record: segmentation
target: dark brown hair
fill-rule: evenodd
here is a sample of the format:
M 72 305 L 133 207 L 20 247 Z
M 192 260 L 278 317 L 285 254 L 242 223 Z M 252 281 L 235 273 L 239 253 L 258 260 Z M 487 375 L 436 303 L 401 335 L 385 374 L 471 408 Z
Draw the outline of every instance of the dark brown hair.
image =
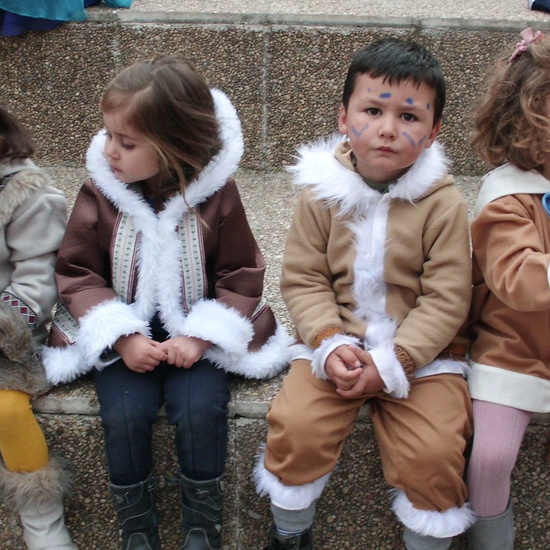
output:
M 387 38 L 374 41 L 359 50 L 354 56 L 349 67 L 343 89 L 342 104 L 347 109 L 350 98 L 354 90 L 358 75 L 366 74 L 375 79 L 381 77 L 390 84 L 411 81 L 419 87 L 424 85 L 434 91 L 434 127 L 442 117 L 446 93 L 446 84 L 443 72 L 435 56 L 424 47 L 414 42 L 393 38 Z
M 153 60 L 139 62 L 125 69 L 111 82 L 103 96 L 100 105 L 102 112 L 109 112 L 121 107 L 125 109 L 126 122 L 149 140 L 159 155 L 161 174 L 157 196 L 163 199 L 184 189 L 201 171 L 221 149 L 221 144 L 213 97 L 204 78 L 198 74 L 190 62 L 168 56 L 161 56 Z
M 527 49 L 516 58 L 513 63 L 509 63 L 510 51 L 497 64 L 496 71 L 490 79 L 487 92 L 475 115 L 475 130 L 471 145 L 477 153 L 494 168 L 508 161 L 525 170 L 540 168 L 550 153 L 550 121 L 548 115 L 550 92 L 550 38 L 543 36 L 528 45 Z
M 4 107 L 0 106 L 0 161 L 22 158 L 20 159 L 30 158 L 34 152 L 34 145 L 30 133 L 19 121 L 16 117 L 8 112 Z

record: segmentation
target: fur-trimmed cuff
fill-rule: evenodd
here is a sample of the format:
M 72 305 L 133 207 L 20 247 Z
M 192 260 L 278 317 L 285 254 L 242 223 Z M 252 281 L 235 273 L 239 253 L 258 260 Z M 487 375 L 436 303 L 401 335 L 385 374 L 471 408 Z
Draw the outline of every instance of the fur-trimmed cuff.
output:
M 109 300 L 90 309 L 80 320 L 75 344 L 60 348 L 45 348 L 42 358 L 48 379 L 53 384 L 71 381 L 91 370 L 95 366 L 100 370 L 110 363 L 101 360 L 105 350 L 111 348 L 120 337 L 137 333 L 150 336 L 148 322 L 138 318 L 131 306 L 118 300 Z
M 120 337 L 138 333 L 149 336 L 150 332 L 147 322 L 139 318 L 134 312 L 132 306 L 117 300 L 109 300 L 90 309 L 79 321 L 80 328 L 78 334 L 77 345 L 82 352 L 85 361 L 92 366 L 99 362 L 101 356 L 107 348 L 111 348 Z
M 262 446 L 254 471 L 254 477 L 256 484 L 257 493 L 261 496 L 269 496 L 272 504 L 285 510 L 301 510 L 310 506 L 312 502 L 319 498 L 330 477 L 330 472 L 315 481 L 299 486 L 290 486 L 282 484 L 278 477 L 267 470 L 264 465 L 265 450 Z
M 312 367 L 312 371 L 315 377 L 321 379 L 328 380 L 329 378 L 325 370 L 325 363 L 328 355 L 338 347 L 342 345 L 353 345 L 359 347 L 362 345 L 360 340 L 356 337 L 338 333 L 322 341 L 321 345 L 313 352 Z
M 439 538 L 447 538 L 456 536 L 466 531 L 476 520 L 476 515 L 471 509 L 468 503 L 461 507 L 456 506 L 443 512 L 420 510 L 414 508 L 404 491 L 397 489 L 392 490 L 393 496 L 392 508 L 398 519 L 407 527 L 413 531 L 421 535 Z
M 409 393 L 410 386 L 405 372 L 395 353 L 393 342 L 387 343 L 368 350 L 378 370 L 380 376 L 385 384 L 384 390 L 392 396 L 396 398 L 406 398 Z
M 39 505 L 62 499 L 70 487 L 71 481 L 71 475 L 66 465 L 66 461 L 56 456 L 52 456 L 46 466 L 33 472 L 13 472 L 9 470 L 0 462 L 0 491 L 2 495 L 2 500 L 8 507 L 17 511 L 30 505 Z
M 214 362 L 220 367 L 228 372 L 241 375 L 249 378 L 264 379 L 272 378 L 284 370 L 287 366 L 290 360 L 289 346 L 293 343 L 293 339 L 281 324 L 277 322 L 277 327 L 276 331 L 261 348 L 256 351 L 251 352 L 247 351 L 242 354 L 236 354 L 228 353 L 222 348 L 215 346 L 211 347 L 205 352 L 204 357 Z
M 251 322 L 236 310 L 214 300 L 200 300 L 191 309 L 179 331 L 180 335 L 195 337 L 211 342 L 229 355 L 239 356 L 245 353 L 253 336 L 253 327 Z

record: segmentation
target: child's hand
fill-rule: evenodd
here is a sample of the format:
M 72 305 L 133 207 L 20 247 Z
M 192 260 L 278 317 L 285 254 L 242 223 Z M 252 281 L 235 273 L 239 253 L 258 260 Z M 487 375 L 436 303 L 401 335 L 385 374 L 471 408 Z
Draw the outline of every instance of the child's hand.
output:
M 128 336 L 121 336 L 115 343 L 113 347 L 119 353 L 127 367 L 135 372 L 140 373 L 151 371 L 162 361 L 166 361 L 166 353 L 160 349 L 160 343 L 153 340 L 141 334 L 136 333 Z
M 349 388 L 338 388 L 337 392 L 341 397 L 352 399 L 363 397 L 381 390 L 386 386 L 380 375 L 377 368 L 368 352 L 358 349 L 358 358 L 363 364 L 360 374 L 353 386 Z
M 328 356 L 325 362 L 325 370 L 330 379 L 338 388 L 347 390 L 353 387 L 361 373 L 362 363 L 358 356 L 359 348 L 349 345 L 341 345 L 333 350 Z
M 178 367 L 189 368 L 201 359 L 207 349 L 211 347 L 212 343 L 198 338 L 185 336 L 171 338 L 160 344 L 160 348 L 166 353 L 167 357 L 166 361 L 170 364 L 174 365 Z

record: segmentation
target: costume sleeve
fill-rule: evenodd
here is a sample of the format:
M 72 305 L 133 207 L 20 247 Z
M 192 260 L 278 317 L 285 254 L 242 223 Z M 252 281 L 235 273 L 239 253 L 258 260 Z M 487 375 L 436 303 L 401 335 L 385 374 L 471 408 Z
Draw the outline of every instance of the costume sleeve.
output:
M 295 326 L 303 342 L 311 347 L 317 348 L 326 339 L 338 334 L 344 334 L 345 330 L 332 284 L 333 275 L 330 270 L 327 253 L 330 238 L 331 216 L 327 207 L 321 207 L 308 190 L 303 190 L 299 196 L 287 239 L 284 256 L 281 283 L 282 295 Z
M 394 344 L 408 353 L 417 368 L 427 365 L 452 342 L 465 324 L 470 307 L 472 290 L 469 227 L 466 205 L 462 200 L 456 200 L 449 205 L 444 202 L 432 213 L 426 224 L 423 235 L 423 249 L 425 258 L 419 278 L 421 292 L 416 301 L 415 307 L 411 309 L 397 329 Z
M 238 311 L 246 317 L 251 318 L 262 298 L 265 269 L 265 262 L 251 230 L 246 215 L 238 190 L 234 182 L 230 180 L 224 187 L 220 194 L 220 203 L 221 215 L 218 221 L 217 236 L 217 244 L 213 250 L 214 254 L 211 258 L 207 259 L 208 268 L 213 273 L 209 280 L 211 287 L 209 294 L 221 303 Z
M 111 228 L 102 227 L 98 220 L 99 208 L 97 200 L 97 192 L 91 181 L 87 180 L 79 192 L 67 226 L 66 233 L 60 248 L 56 268 L 56 277 L 60 298 L 75 319 L 80 319 L 88 310 L 102 302 L 115 298 L 115 293 L 110 284 L 109 251 L 110 238 L 107 234 L 102 236 L 100 232 L 109 232 Z
M 550 289 L 549 278 L 550 254 L 544 252 L 549 248 L 541 239 L 541 234 L 533 220 L 533 213 L 528 210 L 534 206 L 513 196 L 508 196 L 492 202 L 485 206 L 472 225 L 472 242 L 474 255 L 488 287 L 497 298 L 510 308 L 517 311 L 540 311 L 550 309 Z
M 11 252 L 10 259 L 14 269 L 10 284 L 2 293 L 2 299 L 12 307 L 18 309 L 32 329 L 49 319 L 57 294 L 54 277 L 54 268 L 57 252 L 64 232 L 66 221 L 66 201 L 61 191 L 50 187 L 37 189 L 15 212 L 12 219 L 5 229 L 6 243 Z

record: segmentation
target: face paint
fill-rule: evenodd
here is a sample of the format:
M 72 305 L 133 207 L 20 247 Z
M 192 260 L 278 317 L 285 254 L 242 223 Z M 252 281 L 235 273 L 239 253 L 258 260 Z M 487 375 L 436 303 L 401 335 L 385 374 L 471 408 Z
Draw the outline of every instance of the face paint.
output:
M 406 132 L 402 132 L 402 134 L 409 142 L 412 147 L 419 147 L 425 142 L 426 138 L 426 136 L 422 137 L 418 142 L 415 142 L 413 138 Z
M 361 136 L 361 135 L 369 126 L 369 124 L 365 124 L 362 128 L 358 130 L 357 130 L 353 125 L 351 129 L 354 135 L 357 137 Z

